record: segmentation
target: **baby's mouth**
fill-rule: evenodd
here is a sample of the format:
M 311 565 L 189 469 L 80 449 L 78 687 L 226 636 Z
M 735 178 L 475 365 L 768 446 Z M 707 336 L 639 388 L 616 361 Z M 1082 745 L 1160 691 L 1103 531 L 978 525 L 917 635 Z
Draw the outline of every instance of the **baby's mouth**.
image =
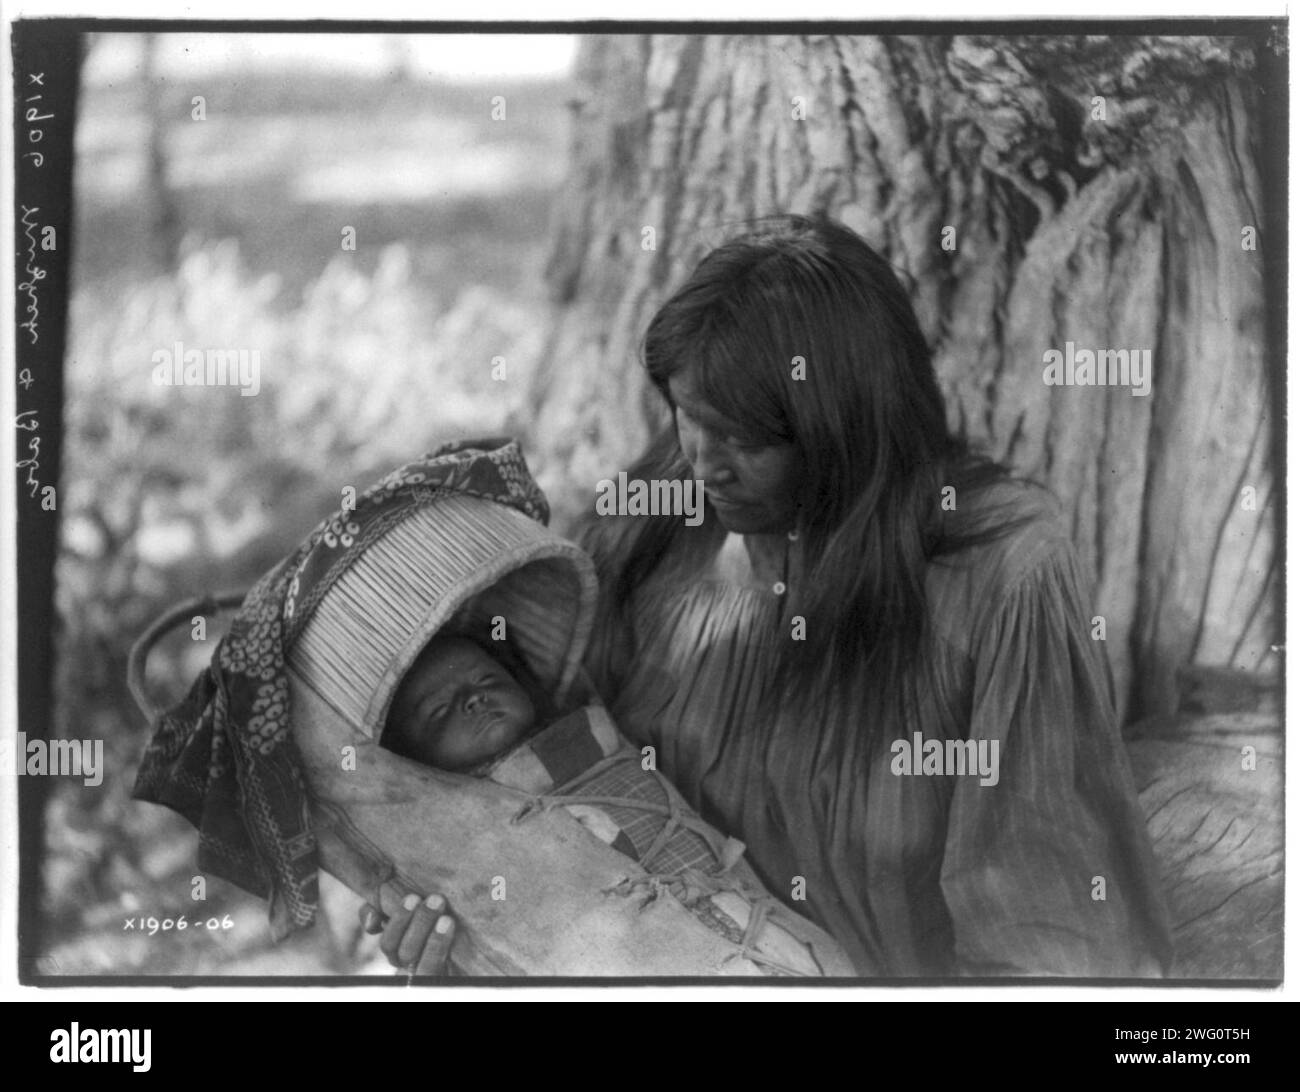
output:
M 480 735 L 504 720 L 504 715 L 499 712 L 491 712 L 480 717 L 475 729 L 475 735 Z

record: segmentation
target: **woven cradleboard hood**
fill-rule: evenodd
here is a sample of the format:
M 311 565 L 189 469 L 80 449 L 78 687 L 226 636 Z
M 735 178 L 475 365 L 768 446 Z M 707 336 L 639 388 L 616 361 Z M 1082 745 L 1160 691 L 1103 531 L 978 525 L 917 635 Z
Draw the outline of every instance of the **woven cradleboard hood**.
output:
M 513 440 L 454 443 L 397 470 L 327 521 L 251 591 L 209 668 L 181 705 L 163 715 L 141 769 L 135 795 L 174 807 L 201 829 L 199 866 L 270 898 L 273 930 L 279 935 L 313 920 L 317 903 L 316 869 L 322 867 L 388 913 L 396 908 L 392 890 L 443 893 L 459 921 L 452 962 L 469 973 L 517 976 L 690 976 L 759 974 L 761 968 L 671 897 L 635 898 L 615 893 L 640 866 L 595 838 L 565 808 L 541 809 L 520 823 L 536 796 L 489 780 L 429 768 L 378 746 L 393 692 L 428 639 L 448 626 L 490 640 L 503 629 L 557 704 L 570 707 L 593 698 L 580 669 L 595 611 L 596 583 L 592 562 L 580 548 L 546 529 L 547 507 Z M 853 973 L 826 934 L 786 911 L 793 932 L 827 974 Z
M 531 560 L 553 571 L 551 585 L 562 589 L 545 626 L 538 626 L 528 651 L 530 663 L 547 684 L 564 689 L 577 671 L 589 631 L 595 584 L 590 561 L 578 548 L 545 531 L 549 510 L 514 440 L 494 438 L 451 443 L 392 472 L 343 509 L 330 516 L 250 590 L 208 665 L 182 701 L 158 716 L 138 773 L 133 796 L 173 808 L 200 830 L 198 866 L 270 900 L 272 932 L 278 938 L 313 921 L 317 910 L 319 856 L 304 765 L 294 739 L 290 665 L 330 650 L 314 637 L 313 615 L 321 603 L 343 604 L 375 565 L 354 566 L 395 528 L 444 517 L 451 528 L 459 514 L 440 502 L 474 500 L 474 520 L 499 569 Z M 370 610 L 348 622 L 355 638 L 334 650 L 354 660 L 317 666 L 316 675 L 338 671 L 357 690 L 348 698 L 390 699 L 393 681 L 413 658 L 420 632 L 434 630 L 448 612 L 494 571 L 489 567 L 471 576 L 482 557 L 471 535 L 454 530 L 443 536 L 443 560 L 431 573 L 447 582 L 420 589 L 421 597 L 400 607 L 412 624 L 409 655 L 391 646 L 403 634 Z M 339 689 L 320 684 L 350 710 Z M 367 676 L 365 668 L 381 664 L 391 669 Z M 324 625 L 337 624 L 337 615 L 327 607 Z

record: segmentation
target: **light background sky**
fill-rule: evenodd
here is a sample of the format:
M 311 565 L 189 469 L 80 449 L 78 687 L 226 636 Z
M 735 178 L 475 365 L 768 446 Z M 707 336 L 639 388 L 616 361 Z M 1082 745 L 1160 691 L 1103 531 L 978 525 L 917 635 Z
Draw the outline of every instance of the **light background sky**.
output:
M 561 76 L 570 71 L 578 42 L 574 35 L 441 34 L 361 35 L 309 34 L 212 34 L 166 33 L 158 36 L 158 75 L 191 77 L 234 68 L 270 69 L 305 68 L 377 75 L 391 69 L 397 58 L 403 57 L 408 74 L 416 78 L 479 80 L 502 76 Z M 137 34 L 107 34 L 101 38 L 88 59 L 84 78 L 92 86 L 128 77 L 143 61 L 143 42 Z

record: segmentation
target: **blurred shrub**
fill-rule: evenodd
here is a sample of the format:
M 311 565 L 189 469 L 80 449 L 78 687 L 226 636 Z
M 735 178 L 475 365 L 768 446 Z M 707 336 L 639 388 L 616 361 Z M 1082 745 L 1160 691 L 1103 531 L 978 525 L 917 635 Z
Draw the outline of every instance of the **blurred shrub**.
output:
M 194 864 L 194 835 L 183 821 L 156 807 L 130 802 L 129 795 L 148 728 L 125 688 L 125 665 L 131 642 L 153 617 L 176 601 L 209 591 L 246 588 L 338 503 L 345 485 L 360 490 L 391 467 L 452 437 L 504 431 L 538 353 L 543 316 L 477 285 L 444 300 L 417 283 L 405 248 L 388 247 L 371 274 L 358 273 L 341 252 L 296 299 L 286 299 L 276 279 L 249 275 L 233 242 L 188 244 L 176 274 L 100 295 L 88 287 L 75 297 L 69 327 L 61 547 L 57 573 L 58 655 L 56 734 L 105 739 L 106 777 L 99 789 L 60 780 L 49 809 L 46 878 L 49 965 L 72 969 L 195 974 L 249 950 L 196 931 L 148 945 L 122 933 L 122 920 L 133 906 L 147 913 L 186 907 Z M 159 386 L 152 383 L 153 354 L 180 341 L 186 349 L 246 349 L 260 352 L 260 392 L 250 398 L 231 388 Z M 220 625 L 210 625 L 206 641 L 192 641 L 187 630 L 157 648 L 150 679 L 158 696 L 177 699 L 214 650 Z M 250 928 L 260 921 L 258 902 L 213 880 L 210 906 L 243 907 Z M 507 382 L 492 380 L 492 360 L 507 360 Z M 330 968 L 304 965 L 298 951 L 298 974 Z

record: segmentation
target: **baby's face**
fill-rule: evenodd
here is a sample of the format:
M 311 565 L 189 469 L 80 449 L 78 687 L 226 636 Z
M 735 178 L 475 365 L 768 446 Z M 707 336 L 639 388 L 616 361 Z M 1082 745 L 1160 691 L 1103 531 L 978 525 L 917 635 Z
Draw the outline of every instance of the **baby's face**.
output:
M 526 692 L 501 665 L 468 639 L 450 637 L 433 639 L 421 652 L 401 682 L 393 700 L 383 738 L 386 745 L 405 756 L 449 771 L 466 770 L 496 755 L 520 740 L 532 726 L 536 712 Z

